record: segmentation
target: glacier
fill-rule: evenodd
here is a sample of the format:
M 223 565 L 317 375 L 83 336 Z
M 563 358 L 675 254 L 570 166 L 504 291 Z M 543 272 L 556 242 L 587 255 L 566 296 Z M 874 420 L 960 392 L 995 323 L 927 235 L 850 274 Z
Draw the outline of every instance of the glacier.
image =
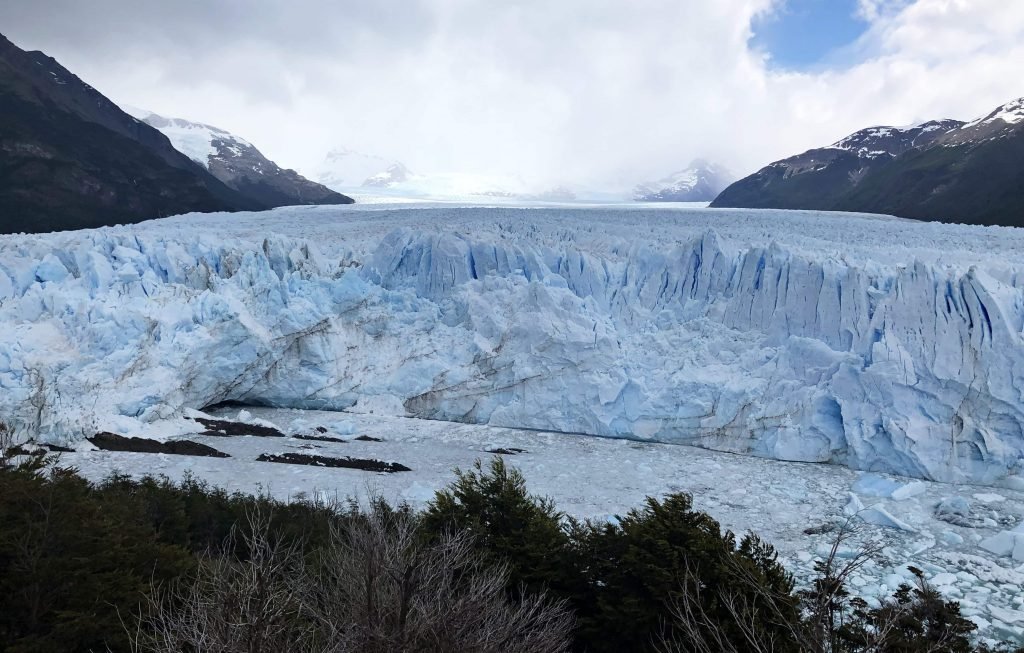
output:
M 876 216 L 804 212 L 634 208 L 378 207 L 294 207 L 264 213 L 188 215 L 118 228 L 0 239 L 0 414 L 20 438 L 66 444 L 107 429 L 143 436 L 190 410 L 226 401 L 268 406 L 350 411 L 684 444 L 781 460 L 830 463 L 933 480 L 1024 487 L 1024 279 L 1024 236 L 1020 230 L 917 223 Z

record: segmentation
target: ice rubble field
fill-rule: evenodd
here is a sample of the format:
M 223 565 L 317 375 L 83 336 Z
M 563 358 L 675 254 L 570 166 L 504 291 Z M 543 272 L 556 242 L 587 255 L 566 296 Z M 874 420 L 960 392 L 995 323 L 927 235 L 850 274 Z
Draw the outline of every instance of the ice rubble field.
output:
M 281 499 L 321 495 L 333 498 L 379 496 L 420 507 L 453 478 L 452 467 L 467 469 L 477 460 L 489 460 L 489 450 L 518 448 L 526 451 L 505 460 L 522 471 L 532 492 L 552 497 L 561 510 L 581 518 L 606 519 L 640 505 L 645 497 L 681 491 L 693 493 L 696 505 L 739 534 L 751 528 L 777 547 L 785 564 L 802 581 L 812 576 L 814 558 L 827 555 L 834 533 L 805 534 L 803 529 L 842 524 L 852 517 L 858 529 L 854 541 L 840 553 L 847 556 L 865 541 L 882 541 L 886 546 L 851 581 L 851 589 L 870 601 L 911 580 L 907 565 L 919 567 L 948 598 L 961 601 L 963 612 L 980 625 L 983 636 L 1024 640 L 1024 564 L 986 550 L 1024 517 L 1024 492 L 930 482 L 858 472 L 837 466 L 784 462 L 663 444 L 364 414 L 345 414 L 284 409 L 213 410 L 216 417 L 274 424 L 287 433 L 312 434 L 318 426 L 347 441 L 339 444 L 296 439 L 192 436 L 188 438 L 232 455 L 226 459 L 85 451 L 60 455 L 60 464 L 77 466 L 90 478 L 98 480 L 116 471 L 133 475 L 162 474 L 178 480 L 187 472 L 232 491 L 269 493 Z M 349 456 L 399 462 L 413 471 L 378 475 L 355 470 L 257 462 L 259 454 L 295 452 L 334 457 Z M 383 438 L 383 443 L 354 440 L 361 435 Z
M 19 438 L 76 445 L 72 461 L 93 475 L 122 462 L 134 472 L 194 468 L 225 484 L 265 481 L 278 487 L 356 491 L 354 472 L 249 462 L 259 453 L 246 439 L 227 442 L 236 458 L 215 461 L 90 452 L 83 438 L 101 430 L 167 439 L 197 431 L 185 412 L 227 400 L 285 408 L 348 410 L 351 419 L 388 428 L 395 459 L 416 469 L 389 488 L 414 501 L 451 478 L 448 469 L 479 454 L 480 434 L 501 433 L 496 427 L 629 438 L 619 441 L 514 431 L 532 455 L 519 457 L 531 481 L 578 514 L 605 516 L 676 485 L 700 493 L 700 503 L 725 522 L 764 531 L 807 569 L 812 551 L 801 528 L 850 510 L 893 538 L 892 555 L 862 580 L 868 594 L 909 561 L 924 565 L 986 624 L 1012 634 L 1023 627 L 1024 402 L 1024 291 L 1024 230 L 915 223 L 880 217 L 799 212 L 603 207 L 490 208 L 407 204 L 282 209 L 258 214 L 187 215 L 126 227 L 38 236 L 0 236 L 0 409 Z M 678 443 L 789 461 L 836 463 L 850 468 L 974 486 L 893 483 L 837 467 L 786 464 L 652 443 Z

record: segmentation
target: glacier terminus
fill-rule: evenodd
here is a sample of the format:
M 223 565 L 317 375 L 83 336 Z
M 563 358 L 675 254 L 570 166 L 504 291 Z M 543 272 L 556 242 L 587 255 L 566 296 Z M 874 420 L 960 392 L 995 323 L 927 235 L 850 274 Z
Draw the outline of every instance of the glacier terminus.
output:
M 184 425 L 184 412 L 222 402 L 380 414 L 682 444 L 782 460 L 830 463 L 933 480 L 1024 488 L 1024 235 L 1013 229 L 909 222 L 880 216 L 786 211 L 631 207 L 367 206 L 295 207 L 250 214 L 193 214 L 135 225 L 77 232 L 0 237 L 0 379 L 3 413 L 16 433 L 54 443 L 73 443 L 102 430 L 161 437 Z

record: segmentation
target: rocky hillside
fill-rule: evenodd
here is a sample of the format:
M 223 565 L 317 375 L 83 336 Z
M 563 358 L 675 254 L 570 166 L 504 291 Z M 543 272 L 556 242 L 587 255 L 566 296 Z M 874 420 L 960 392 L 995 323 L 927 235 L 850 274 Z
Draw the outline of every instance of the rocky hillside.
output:
M 176 118 L 167 118 L 146 110 L 128 109 L 135 117 L 165 134 L 178 150 L 206 169 L 215 177 L 229 187 L 267 207 L 319 204 L 350 204 L 353 200 L 322 185 L 309 180 L 290 169 L 284 169 L 266 157 L 249 141 L 217 127 Z
M 139 122 L 43 52 L 25 52 L 0 35 L 0 232 L 43 232 L 123 223 L 194 211 L 257 209 L 263 206 L 231 189 L 181 153 L 157 130 Z
M 872 127 L 853 134 L 828 147 L 816 149 L 774 163 L 726 188 L 712 203 L 713 207 L 804 209 L 875 212 L 925 220 L 990 225 L 1024 226 L 1024 97 L 999 107 L 982 118 L 966 123 L 955 120 L 934 121 L 908 128 Z

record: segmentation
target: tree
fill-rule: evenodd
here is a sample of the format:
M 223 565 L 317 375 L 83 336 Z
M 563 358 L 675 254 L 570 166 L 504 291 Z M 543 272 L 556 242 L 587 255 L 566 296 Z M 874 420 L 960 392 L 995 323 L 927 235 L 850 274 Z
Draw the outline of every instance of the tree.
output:
M 521 472 L 507 466 L 501 457 L 494 457 L 486 469 L 478 459 L 470 471 L 455 470 L 456 480 L 437 494 L 423 515 L 423 528 L 434 539 L 450 533 L 465 533 L 471 537 L 475 548 L 495 564 L 507 565 L 509 586 L 514 590 L 521 587 L 533 592 L 544 591 L 559 583 L 565 569 L 565 556 L 569 543 L 562 516 L 549 498 L 530 495 Z
M 134 651 L 156 653 L 209 650 L 224 653 L 262 653 L 272 651 L 336 653 L 385 653 L 404 651 L 422 653 L 556 653 L 567 649 L 572 621 L 566 609 L 540 595 L 528 595 L 517 601 L 506 596 L 507 570 L 484 565 L 465 534 L 444 536 L 431 543 L 419 532 L 417 517 L 406 508 L 394 509 L 378 499 L 365 514 L 353 509 L 336 520 L 327 547 L 306 551 L 298 541 L 286 543 L 274 532 L 269 514 L 250 515 L 248 528 L 239 529 L 242 547 L 229 540 L 220 553 L 206 555 L 193 579 L 154 589 L 153 597 L 133 632 Z M 249 552 L 243 560 L 232 554 L 240 549 Z

